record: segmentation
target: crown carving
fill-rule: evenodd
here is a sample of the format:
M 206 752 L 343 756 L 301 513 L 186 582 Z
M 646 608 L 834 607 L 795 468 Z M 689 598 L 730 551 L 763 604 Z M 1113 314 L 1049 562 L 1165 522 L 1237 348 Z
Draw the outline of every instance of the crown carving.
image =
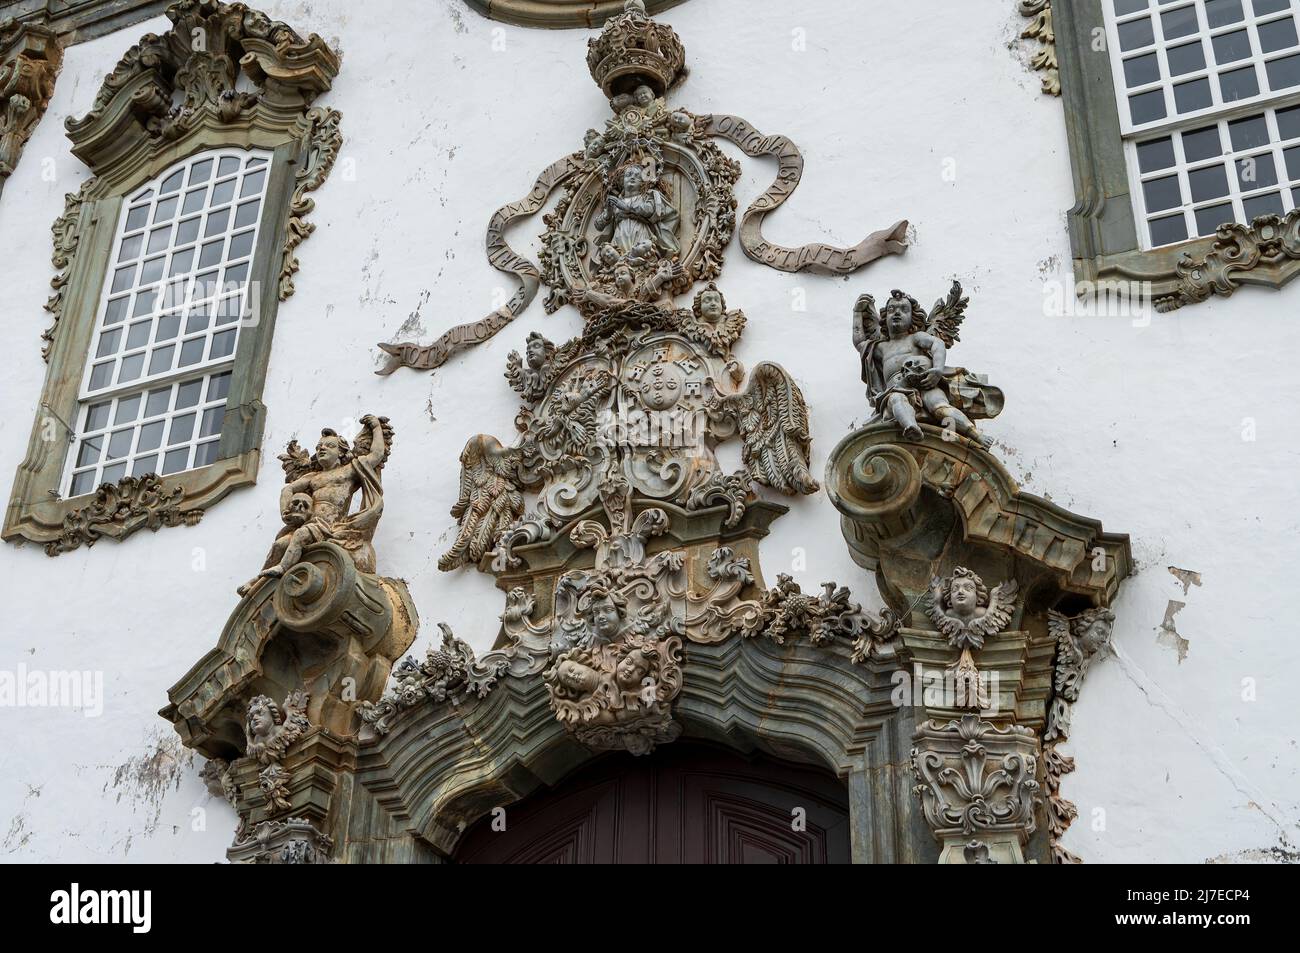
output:
M 643 0 L 626 0 L 623 13 L 608 20 L 601 34 L 590 40 L 587 59 L 591 75 L 609 98 L 633 92 L 639 85 L 647 85 L 660 97 L 684 78 L 686 71 L 684 46 L 674 30 L 668 25 L 656 23 L 647 13 Z

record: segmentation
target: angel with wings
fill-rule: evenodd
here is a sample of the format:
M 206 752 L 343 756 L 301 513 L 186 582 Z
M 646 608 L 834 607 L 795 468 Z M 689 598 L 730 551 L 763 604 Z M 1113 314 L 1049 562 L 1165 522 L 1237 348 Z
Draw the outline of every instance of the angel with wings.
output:
M 706 404 L 705 410 L 714 421 L 732 420 L 743 439 L 742 461 L 751 480 L 788 495 L 815 493 L 820 487 L 809 471 L 811 441 L 806 403 L 798 386 L 779 365 L 763 362 L 755 367 L 745 392 L 712 397 Z
M 331 540 L 350 553 L 360 572 L 374 573 L 375 557 L 372 540 L 383 509 L 382 470 L 390 454 L 393 431 L 386 417 L 367 415 L 361 419 L 362 430 L 351 444 L 333 429 L 323 428 L 315 453 L 309 455 L 294 439 L 280 459 L 286 475 L 286 486 L 281 490 L 280 511 L 284 524 L 259 575 L 238 589 L 240 596 L 246 595 L 264 578 L 279 578 L 300 560 L 305 546 Z M 361 502 L 356 512 L 349 512 L 352 499 L 360 490 Z
M 952 646 L 964 649 L 982 649 L 985 639 L 1003 632 L 1010 623 L 1015 610 L 1018 584 L 1014 579 L 1006 581 L 990 591 L 976 573 L 964 567 L 957 567 L 947 579 L 936 576 L 931 581 L 931 596 L 926 614 Z
M 974 425 L 972 418 L 992 418 L 1002 410 L 1002 391 L 988 385 L 983 377 L 946 364 L 948 350 L 957 342 L 968 299 L 962 296 L 960 284 L 955 281 L 947 298 L 938 301 L 928 316 L 913 297 L 895 289 L 885 306 L 883 325 L 871 295 L 861 295 L 854 307 L 853 340 L 861 359 L 863 380 L 868 386 L 867 396 L 880 420 L 896 422 L 907 439 L 918 440 L 923 436 L 918 420 L 953 430 L 988 447 L 993 442 Z
M 504 448 L 495 437 L 479 434 L 468 441 L 460 457 L 461 469 L 459 496 L 450 513 L 460 521 L 457 537 L 450 549 L 438 561 L 439 570 L 449 571 L 464 565 L 476 565 L 485 553 L 491 550 L 497 537 L 524 514 L 524 499 L 518 480 L 520 450 Z
M 529 334 L 526 341 L 525 353 L 522 359 L 518 351 L 511 351 L 507 359 L 506 377 L 513 389 L 530 404 L 535 404 L 545 393 L 553 377 L 556 346 L 541 333 L 534 331 Z

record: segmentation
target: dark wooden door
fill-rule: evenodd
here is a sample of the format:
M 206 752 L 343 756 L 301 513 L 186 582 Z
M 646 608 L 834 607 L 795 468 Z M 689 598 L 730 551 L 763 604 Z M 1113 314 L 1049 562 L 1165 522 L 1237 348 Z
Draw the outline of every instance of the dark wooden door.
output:
M 489 815 L 464 834 L 455 857 L 460 863 L 848 863 L 850 846 L 847 800 L 843 785 L 829 772 L 763 757 L 746 757 L 725 749 L 678 741 L 645 758 L 613 753 L 585 766 L 553 789 L 538 792 L 505 810 L 506 830 L 494 832 Z M 802 809 L 803 830 L 798 828 L 796 809 Z

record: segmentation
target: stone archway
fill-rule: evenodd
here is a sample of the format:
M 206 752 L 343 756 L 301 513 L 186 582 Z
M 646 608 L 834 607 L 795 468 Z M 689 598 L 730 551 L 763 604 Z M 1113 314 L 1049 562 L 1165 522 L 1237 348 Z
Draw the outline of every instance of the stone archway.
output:
M 850 858 L 850 819 L 847 788 L 825 769 L 786 762 L 756 753 L 746 757 L 727 747 L 683 739 L 641 759 L 622 752 L 605 754 L 564 779 L 557 787 L 534 793 L 509 810 L 508 824 L 487 815 L 465 832 L 452 858 L 460 863 L 847 863 Z

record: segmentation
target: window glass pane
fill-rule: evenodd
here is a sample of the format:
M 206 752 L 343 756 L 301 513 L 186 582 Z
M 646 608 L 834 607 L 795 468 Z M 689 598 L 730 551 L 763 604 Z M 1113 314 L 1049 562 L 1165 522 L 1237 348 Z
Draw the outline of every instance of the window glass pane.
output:
M 1261 16 L 1286 10 L 1290 7 L 1290 0 L 1252 0 L 1253 9 L 1256 16 Z
M 137 457 L 132 464 L 131 471 L 132 475 L 137 477 L 149 474 L 156 474 L 158 457 L 155 454 L 142 457 Z
M 91 406 L 88 410 L 86 424 L 84 432 L 94 432 L 102 429 L 107 425 L 109 417 L 110 405 L 108 402 L 103 402 Z
M 1174 175 L 1144 182 L 1143 187 L 1147 211 L 1152 212 L 1174 207 L 1182 204 L 1182 199 L 1178 176 Z
M 148 340 L 152 323 L 149 320 L 131 325 L 128 332 L 127 341 L 126 345 L 128 349 L 138 348 L 144 345 Z
M 1142 19 L 1118 24 L 1118 33 L 1121 49 L 1127 51 L 1151 45 L 1154 41 L 1154 33 L 1151 18 Z
M 228 203 L 233 197 L 236 184 L 236 180 L 230 179 L 215 186 L 210 204 L 216 206 Z
M 1244 16 L 1241 0 L 1206 0 L 1205 6 L 1208 24 L 1211 28 L 1223 26 L 1242 21 Z
M 1229 195 L 1229 185 L 1226 171 L 1223 165 L 1217 164 L 1212 166 L 1189 172 L 1189 182 L 1192 201 L 1197 202 L 1220 198 Z
M 176 191 L 180 188 L 184 173 L 183 168 L 168 176 L 163 182 L 159 189 L 160 195 L 166 195 Z
M 1212 105 L 1213 101 L 1208 79 L 1200 78 L 1195 80 L 1174 86 L 1174 92 L 1176 108 L 1179 113 L 1186 113 L 1206 108 Z
M 154 214 L 152 219 L 154 223 L 166 222 L 174 216 L 177 208 L 177 199 L 173 197 L 159 201 L 155 208 Z
M 1261 49 L 1264 53 L 1276 52 L 1297 45 L 1298 41 L 1294 19 L 1289 17 L 1267 23 L 1258 25 L 1258 32 Z
M 1167 56 L 1171 75 L 1178 76 L 1204 69 L 1206 65 L 1206 61 L 1202 45 L 1200 41 L 1167 49 Z
M 190 407 L 197 403 L 202 392 L 202 381 L 192 381 L 181 385 L 178 390 L 177 398 L 175 406 L 177 410 Z
M 119 399 L 114 416 L 114 425 L 134 421 L 138 415 L 142 396 L 137 394 L 126 398 Z
M 1244 150 L 1268 144 L 1269 138 L 1267 123 L 1263 115 L 1258 115 L 1235 121 L 1229 123 L 1230 139 L 1234 150 Z
M 1233 208 L 1230 203 L 1218 205 L 1197 210 L 1195 214 L 1198 235 L 1203 236 L 1214 235 L 1219 225 L 1233 221 Z
M 134 432 L 131 428 L 113 432 L 109 441 L 106 459 L 115 460 L 123 458 L 129 453 Z
M 1259 88 L 1255 68 L 1251 66 L 1242 69 L 1225 72 L 1219 75 L 1221 97 L 1226 104 L 1255 96 L 1259 93 Z
M 123 297 L 110 301 L 106 309 L 105 316 L 103 323 L 106 326 L 115 324 L 119 322 L 125 317 L 127 301 L 127 298 Z
M 223 157 L 220 161 L 218 172 L 218 176 L 226 176 L 238 170 L 241 164 L 239 159 L 234 157 Z
M 101 474 L 99 482 L 117 484 L 126 473 L 126 463 L 117 463 L 104 468 Z
M 1161 22 L 1164 38 L 1168 40 L 1190 35 L 1197 32 L 1199 27 L 1195 4 L 1161 13 Z
M 1149 223 L 1151 242 L 1154 247 L 1183 241 L 1188 238 L 1184 215 L 1180 214 L 1152 220 Z
M 1300 55 L 1293 55 L 1266 62 L 1266 68 L 1270 90 L 1281 90 L 1300 85 Z
M 1251 47 L 1248 32 L 1244 29 L 1218 35 L 1211 39 L 1217 64 L 1224 64 L 1236 62 L 1251 57 Z
M 210 178 L 213 166 L 213 160 L 207 159 L 196 163 L 191 167 L 188 182 L 189 185 L 205 182 Z
M 1252 221 L 1258 216 L 1268 214 L 1282 215 L 1283 211 L 1283 206 L 1280 194 L 1276 191 L 1262 195 L 1250 197 L 1243 200 L 1246 221 Z
M 1237 161 L 1237 171 L 1240 188 L 1243 192 L 1276 185 L 1277 179 L 1275 164 L 1272 153 L 1267 153 L 1256 156 L 1248 157 Z
M 205 466 L 217 460 L 220 443 L 219 441 L 211 441 L 204 444 L 200 444 L 196 450 L 196 454 L 194 464 L 195 467 Z
M 137 235 L 123 239 L 119 249 L 118 261 L 122 262 L 126 262 L 135 258 L 139 255 L 143 239 L 141 235 Z
M 1287 172 L 1288 177 L 1293 180 L 1300 180 L 1300 146 L 1287 149 L 1284 154 Z
M 144 226 L 148 220 L 149 210 L 149 206 L 143 206 L 130 209 L 125 224 L 125 230 L 129 232 L 140 228 Z
M 170 387 L 150 391 L 146 404 L 145 417 L 152 417 L 164 413 L 168 408 L 172 391 Z
M 97 462 L 101 453 L 104 437 L 96 436 L 81 439 L 77 457 L 77 466 L 82 467 Z
M 182 448 L 180 449 L 168 451 L 165 456 L 162 471 L 164 475 L 178 472 L 186 468 L 189 452 L 189 448 Z
M 154 349 L 151 353 L 148 374 L 153 375 L 164 373 L 171 369 L 172 359 L 175 349 L 175 345 L 166 345 Z
M 125 357 L 121 363 L 116 383 L 122 384 L 131 382 L 139 378 L 143 370 L 145 354 L 141 353 Z
M 1115 12 L 1118 16 L 1135 13 L 1147 9 L 1148 4 L 1147 0 L 1113 0 Z
M 1137 146 L 1137 150 L 1140 170 L 1145 173 L 1167 168 L 1173 165 L 1175 161 L 1175 156 L 1171 137 L 1164 138 L 1141 143 Z
M 121 336 L 121 328 L 105 331 L 100 335 L 99 344 L 96 353 L 97 358 L 116 352 Z

